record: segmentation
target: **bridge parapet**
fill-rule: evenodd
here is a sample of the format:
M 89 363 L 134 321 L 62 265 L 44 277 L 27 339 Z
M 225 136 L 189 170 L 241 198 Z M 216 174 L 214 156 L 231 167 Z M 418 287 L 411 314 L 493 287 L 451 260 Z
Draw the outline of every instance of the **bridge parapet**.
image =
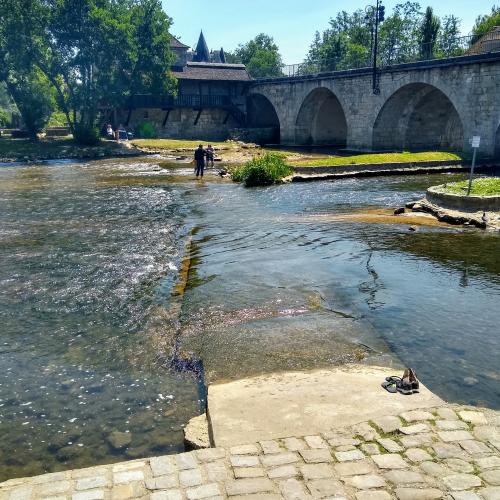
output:
M 497 27 L 490 32 L 482 36 L 476 35 L 470 35 L 450 40 L 446 45 L 437 46 L 429 44 L 421 44 L 416 46 L 411 50 L 394 49 L 384 55 L 379 56 L 377 63 L 378 69 L 386 69 L 408 64 L 428 63 L 432 65 L 445 60 L 455 65 L 460 58 L 468 58 L 490 54 L 500 53 L 500 27 Z M 284 65 L 282 69 L 282 75 L 259 80 L 287 78 L 297 78 L 314 75 L 362 69 L 370 72 L 373 60 L 372 54 L 365 58 L 359 58 L 350 62 L 346 65 L 336 59 L 323 59 L 310 61 L 289 65 Z

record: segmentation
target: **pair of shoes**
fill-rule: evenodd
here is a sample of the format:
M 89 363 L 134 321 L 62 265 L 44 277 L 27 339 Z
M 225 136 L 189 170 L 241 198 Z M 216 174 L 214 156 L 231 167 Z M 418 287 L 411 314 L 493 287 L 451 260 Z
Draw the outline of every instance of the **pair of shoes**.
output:
M 384 381 L 381 386 L 389 392 L 393 393 L 400 392 L 401 394 L 408 395 L 419 392 L 419 382 L 417 376 L 415 372 L 412 368 L 407 368 L 404 372 L 402 377 L 394 376 L 386 377 L 385 383 Z
M 401 379 L 398 377 L 387 377 L 385 382 L 381 384 L 384 389 L 391 393 L 396 393 L 397 391 L 397 384 L 398 380 L 395 379 Z
M 414 393 L 418 393 L 419 391 L 419 381 L 417 377 L 416 373 L 412 368 L 408 368 L 408 378 L 412 388 L 412 392 Z

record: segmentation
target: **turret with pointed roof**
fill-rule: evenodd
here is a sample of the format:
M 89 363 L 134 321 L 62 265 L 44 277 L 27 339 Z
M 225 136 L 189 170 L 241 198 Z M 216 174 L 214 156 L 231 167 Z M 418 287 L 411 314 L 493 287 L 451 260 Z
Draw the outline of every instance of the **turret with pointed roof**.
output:
M 219 54 L 220 62 L 222 63 L 226 63 L 226 58 L 225 53 L 223 48 L 221 48 Z
M 193 62 L 210 62 L 210 53 L 202 30 L 197 44 L 196 50 L 193 57 Z

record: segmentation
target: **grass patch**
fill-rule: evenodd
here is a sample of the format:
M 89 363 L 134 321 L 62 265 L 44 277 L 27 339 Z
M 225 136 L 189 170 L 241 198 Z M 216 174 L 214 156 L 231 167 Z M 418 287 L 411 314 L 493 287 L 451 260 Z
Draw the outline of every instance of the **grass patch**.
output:
M 292 174 L 292 170 L 285 162 L 283 155 L 272 153 L 267 153 L 264 155 L 254 159 L 240 166 L 235 167 L 231 169 L 231 177 L 234 182 L 242 182 L 246 187 L 271 185 L 280 181 L 284 178 Z
M 0 137 L 0 157 L 18 158 L 24 155 L 29 156 L 35 154 L 48 154 L 56 152 L 67 146 L 74 144 L 71 138 L 62 138 L 44 139 L 37 142 L 26 139 L 17 139 L 4 137 Z
M 121 144 L 111 141 L 102 141 L 94 147 L 83 147 L 75 143 L 71 136 L 65 137 L 44 138 L 37 141 L 22 138 L 18 139 L 7 137 L 0 137 L 0 158 L 17 159 L 23 159 L 27 157 L 30 159 L 39 159 L 56 157 L 57 158 L 66 156 L 69 157 L 83 153 L 83 151 L 90 151 L 94 148 L 97 150 L 105 150 L 111 152 L 119 151 L 123 148 Z
M 310 167 L 323 166 L 328 167 L 361 164 L 377 164 L 407 162 L 438 161 L 443 161 L 460 160 L 465 159 L 463 155 L 457 153 L 441 152 L 418 152 L 416 153 L 406 152 L 400 153 L 380 153 L 364 154 L 341 157 L 335 157 L 316 159 L 299 160 L 290 162 L 291 166 L 312 166 Z
M 493 177 L 491 178 L 478 178 L 473 180 L 470 194 L 478 196 L 500 196 L 500 177 Z M 468 180 L 451 183 L 440 187 L 439 192 L 454 194 L 466 194 L 468 186 Z
M 191 149 L 194 151 L 201 143 L 205 146 L 211 143 L 213 147 L 217 149 L 237 149 L 241 147 L 240 143 L 233 142 L 229 141 L 225 142 L 211 142 L 200 140 L 185 140 L 163 139 L 132 139 L 131 144 L 139 148 L 172 150 L 181 149 Z

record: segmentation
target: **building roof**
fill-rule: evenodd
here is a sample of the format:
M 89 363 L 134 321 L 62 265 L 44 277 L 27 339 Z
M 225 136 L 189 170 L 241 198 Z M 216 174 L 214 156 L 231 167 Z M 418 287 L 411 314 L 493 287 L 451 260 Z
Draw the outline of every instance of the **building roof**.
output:
M 500 51 L 500 26 L 494 26 L 492 29 L 478 39 L 467 52 L 469 54 L 479 54 L 483 53 Z
M 210 53 L 204 36 L 202 31 L 201 31 L 193 59 L 193 61 L 198 62 L 210 62 Z
M 219 58 L 221 63 L 226 63 L 226 56 L 223 48 L 221 48 L 219 52 Z
M 170 46 L 172 48 L 176 48 L 189 49 L 189 46 L 186 45 L 179 41 L 176 37 L 172 36 L 171 35 Z
M 186 67 L 181 71 L 173 71 L 173 75 L 180 80 L 198 80 L 221 81 L 250 81 L 251 78 L 246 70 L 245 65 L 241 64 L 214 63 L 200 62 L 188 62 Z

